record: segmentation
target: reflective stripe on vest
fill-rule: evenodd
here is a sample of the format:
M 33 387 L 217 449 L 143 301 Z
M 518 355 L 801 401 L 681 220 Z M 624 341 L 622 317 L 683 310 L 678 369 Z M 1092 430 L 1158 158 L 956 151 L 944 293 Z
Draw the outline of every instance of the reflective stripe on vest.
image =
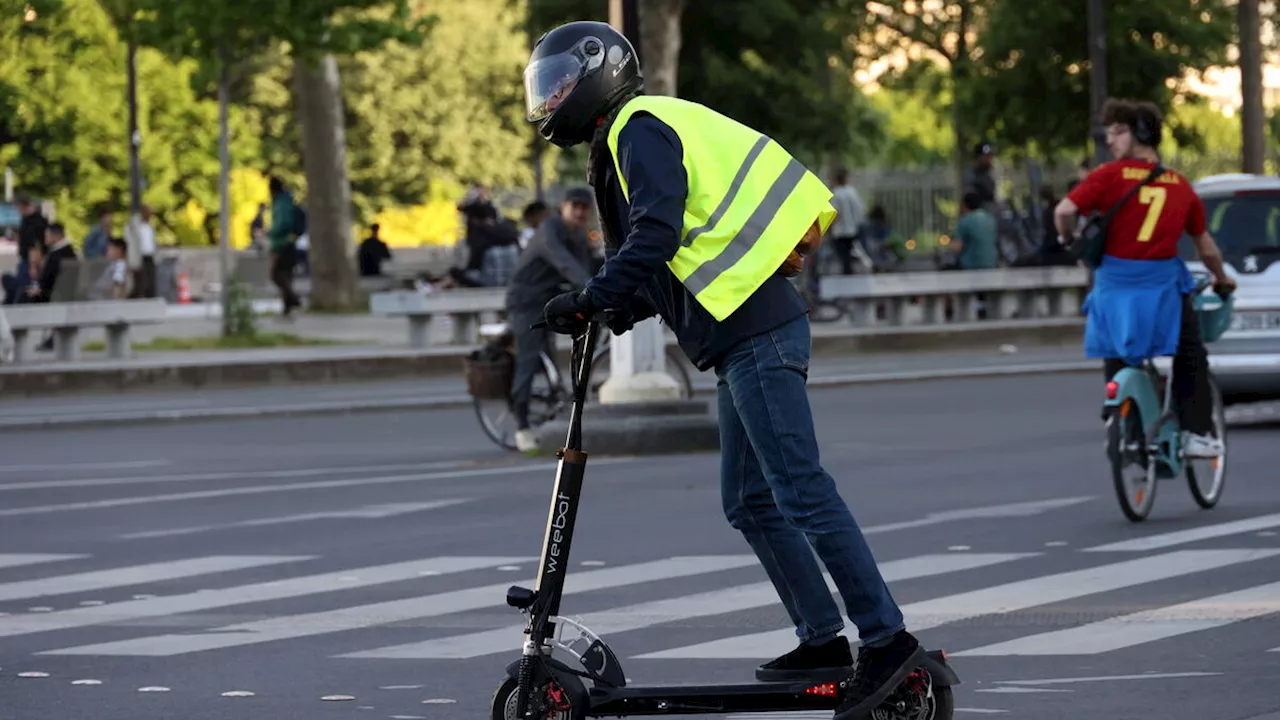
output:
M 672 128 L 681 141 L 688 188 L 679 251 L 666 265 L 715 319 L 723 321 L 775 273 L 815 221 L 824 234 L 836 216 L 831 192 L 818 178 L 770 138 L 704 106 L 675 98 L 660 96 L 640 96 L 628 102 L 618 114 L 607 137 L 622 191 L 630 202 L 628 186 L 618 163 L 617 142 L 621 130 L 636 112 L 649 112 Z

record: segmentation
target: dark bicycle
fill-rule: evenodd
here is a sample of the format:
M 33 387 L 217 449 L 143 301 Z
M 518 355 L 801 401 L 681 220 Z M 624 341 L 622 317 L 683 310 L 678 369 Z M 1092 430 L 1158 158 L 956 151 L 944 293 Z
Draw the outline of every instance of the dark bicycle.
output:
M 484 345 L 465 360 L 465 370 L 468 387 L 479 423 L 488 437 L 498 445 L 509 450 L 517 450 L 515 442 L 516 425 L 510 402 L 515 366 L 515 336 L 507 322 L 483 325 L 479 331 Z M 540 354 L 540 366 L 534 377 L 530 394 L 529 421 L 533 428 L 554 419 L 572 404 L 572 395 L 558 363 L 544 351 Z M 591 381 L 587 398 L 598 401 L 600 387 L 608 378 L 612 334 L 604 328 L 591 361 Z M 665 371 L 675 379 L 682 400 L 693 396 L 692 382 L 683 353 L 668 345 L 665 349 Z

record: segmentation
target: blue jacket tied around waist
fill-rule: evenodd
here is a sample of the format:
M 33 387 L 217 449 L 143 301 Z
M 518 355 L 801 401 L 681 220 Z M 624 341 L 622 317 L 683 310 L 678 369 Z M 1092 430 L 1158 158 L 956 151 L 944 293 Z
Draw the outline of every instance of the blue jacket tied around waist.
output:
M 1131 365 L 1138 365 L 1145 359 L 1175 354 L 1179 337 L 1183 296 L 1195 289 L 1194 280 L 1182 260 L 1176 257 L 1165 260 L 1131 260 L 1106 255 L 1095 274 L 1095 284 L 1084 305 L 1087 315 L 1085 346 L 1087 358 L 1119 358 Z

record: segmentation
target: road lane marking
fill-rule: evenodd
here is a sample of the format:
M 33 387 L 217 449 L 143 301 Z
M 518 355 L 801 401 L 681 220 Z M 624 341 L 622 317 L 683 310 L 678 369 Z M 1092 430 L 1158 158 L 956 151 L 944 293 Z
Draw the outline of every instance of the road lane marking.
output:
M 353 478 L 274 485 L 251 486 L 155 495 L 118 498 L 49 505 L 0 509 L 0 517 L 35 515 L 82 510 L 91 510 L 170 502 L 259 494 L 391 484 L 474 477 L 518 474 L 530 471 L 528 466 L 481 468 L 442 472 Z M 610 459 L 593 460 L 593 465 L 607 464 Z M 542 467 L 549 472 L 554 471 L 554 464 Z M 630 461 L 618 458 L 617 462 Z
M 402 503 L 376 504 L 353 509 L 259 518 L 229 523 L 138 532 L 120 535 L 120 539 L 143 539 L 193 534 L 228 529 L 285 524 L 325 519 L 382 519 L 406 514 L 450 507 L 471 501 L 471 498 L 459 498 L 417 503 Z
M 58 595 L 129 586 L 216 573 L 312 559 L 315 556 L 209 556 L 131 566 L 0 584 L 0 601 Z

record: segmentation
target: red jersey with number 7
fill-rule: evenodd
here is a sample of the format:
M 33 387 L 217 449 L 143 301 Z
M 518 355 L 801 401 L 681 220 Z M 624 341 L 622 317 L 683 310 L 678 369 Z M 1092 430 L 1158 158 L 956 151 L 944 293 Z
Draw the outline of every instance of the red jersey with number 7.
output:
M 1184 232 L 1196 237 L 1205 231 L 1205 213 L 1203 204 L 1187 179 L 1176 171 L 1168 170 L 1128 198 L 1111 218 L 1104 249 L 1105 254 L 1125 259 L 1158 260 L 1176 257 L 1178 244 Z M 1104 215 L 1134 187 L 1147 178 L 1155 164 L 1137 159 L 1124 159 L 1105 164 L 1094 170 L 1067 195 L 1084 217 L 1095 211 Z

